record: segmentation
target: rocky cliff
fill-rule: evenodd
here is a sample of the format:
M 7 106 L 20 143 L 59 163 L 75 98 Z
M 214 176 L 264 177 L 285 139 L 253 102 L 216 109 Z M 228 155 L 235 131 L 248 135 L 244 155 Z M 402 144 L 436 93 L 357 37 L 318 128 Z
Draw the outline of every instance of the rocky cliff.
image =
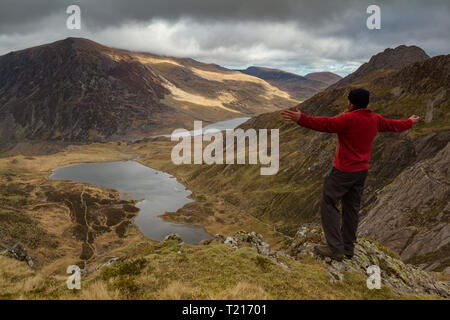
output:
M 399 254 L 403 260 L 417 264 L 430 270 L 440 270 L 450 274 L 450 183 L 449 177 L 450 159 L 450 141 L 446 146 L 433 157 L 416 163 L 402 171 L 392 182 L 379 190 L 376 199 L 365 209 L 366 213 L 360 225 L 360 235 L 380 242 Z

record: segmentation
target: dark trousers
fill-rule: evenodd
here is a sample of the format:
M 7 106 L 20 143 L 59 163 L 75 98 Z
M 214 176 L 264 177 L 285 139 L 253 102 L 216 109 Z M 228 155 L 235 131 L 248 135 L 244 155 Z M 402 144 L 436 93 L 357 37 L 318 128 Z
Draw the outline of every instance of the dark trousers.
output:
M 354 172 L 342 172 L 333 167 L 325 176 L 324 181 L 323 194 L 321 204 L 321 217 L 323 230 L 329 247 L 333 252 L 340 254 L 344 253 L 344 249 L 353 252 L 358 224 L 358 216 L 364 184 L 368 172 L 367 170 Z M 342 204 L 342 225 L 340 222 L 340 213 L 337 206 L 340 200 Z

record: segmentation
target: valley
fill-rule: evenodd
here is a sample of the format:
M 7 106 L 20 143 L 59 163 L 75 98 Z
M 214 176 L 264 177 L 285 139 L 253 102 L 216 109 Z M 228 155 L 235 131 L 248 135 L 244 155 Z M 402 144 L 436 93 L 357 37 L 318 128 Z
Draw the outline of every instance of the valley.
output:
M 357 71 L 304 101 L 271 82 L 258 77 L 189 59 L 166 57 L 108 48 L 87 40 L 69 39 L 0 57 L 1 80 L 0 93 L 2 150 L 0 165 L 0 299 L 377 299 L 414 299 L 449 298 L 449 207 L 450 77 L 450 55 L 429 57 L 418 48 L 402 46 L 379 53 Z M 347 92 L 356 86 L 371 90 L 371 109 L 389 118 L 400 119 L 417 113 L 424 121 L 403 134 L 380 134 L 376 139 L 362 206 L 357 259 L 338 264 L 320 259 L 310 251 L 312 244 L 322 241 L 318 212 L 323 176 L 329 170 L 336 143 L 335 136 L 310 131 L 282 121 L 280 110 L 296 105 L 308 115 L 333 116 L 345 111 Z M 166 136 L 176 127 L 192 130 L 194 118 L 207 123 L 245 117 L 247 121 L 235 123 L 242 129 L 279 129 L 280 154 L 278 174 L 261 176 L 261 164 L 174 165 L 170 154 L 177 143 Z M 149 196 L 120 188 L 128 177 L 112 174 L 117 184 L 102 184 L 94 179 L 98 163 L 131 164 L 143 168 L 141 179 L 150 171 L 171 175 L 191 193 L 186 201 L 168 209 L 162 204 L 171 202 L 169 191 L 167 197 L 148 204 L 148 209 L 161 208 L 152 213 L 167 222 L 204 229 L 212 237 L 198 244 L 181 239 L 176 235 L 152 237 L 139 229 L 139 216 L 146 209 L 139 201 Z M 49 178 L 54 169 L 86 163 L 85 176 L 79 182 Z M 373 291 L 366 288 L 365 267 L 380 263 L 385 276 L 382 289 Z M 83 271 L 81 291 L 68 291 L 65 285 L 67 265 L 77 264 Z M 12 66 L 32 69 L 35 74 L 54 81 L 35 86 L 28 73 L 13 72 Z M 60 68 L 75 69 L 69 76 L 58 72 Z M 314 81 L 329 77 L 323 74 L 309 77 Z M 40 62 L 58 61 L 49 68 Z M 80 175 L 62 178 L 80 179 Z
M 372 291 L 365 288 L 365 277 L 353 271 L 345 272 L 345 282 L 329 283 L 327 272 L 320 260 L 305 257 L 297 261 L 279 254 L 277 261 L 286 265 L 288 270 L 282 268 L 244 243 L 237 251 L 217 241 L 198 245 L 182 244 L 176 237 L 160 242 L 145 237 L 133 222 L 138 214 L 135 201 L 121 199 L 117 191 L 84 183 L 47 179 L 53 168 L 79 163 L 134 160 L 153 168 L 176 174 L 177 179 L 192 191 L 193 200 L 175 212 L 163 214 L 164 220 L 187 224 L 201 225 L 211 234 L 232 235 L 247 229 L 261 234 L 273 250 L 289 250 L 292 239 L 275 230 L 271 224 L 251 215 L 214 192 L 208 192 L 189 181 L 190 169 L 171 164 L 170 151 L 174 143 L 165 138 L 156 138 L 146 142 L 95 144 L 68 147 L 66 151 L 46 156 L 17 156 L 0 159 L 2 174 L 2 201 L 0 227 L 3 236 L 1 245 L 8 247 L 20 240 L 35 264 L 33 270 L 24 262 L 0 254 L 0 290 L 2 298 L 105 299 L 196 299 L 224 298 L 271 299 L 275 298 L 302 299 L 325 299 L 354 298 L 358 299 L 397 298 L 418 299 L 437 298 L 436 293 L 430 296 L 387 289 Z M 65 287 L 65 268 L 71 264 L 78 264 L 84 271 L 81 291 L 68 291 Z M 83 223 L 80 214 L 86 214 L 88 225 Z

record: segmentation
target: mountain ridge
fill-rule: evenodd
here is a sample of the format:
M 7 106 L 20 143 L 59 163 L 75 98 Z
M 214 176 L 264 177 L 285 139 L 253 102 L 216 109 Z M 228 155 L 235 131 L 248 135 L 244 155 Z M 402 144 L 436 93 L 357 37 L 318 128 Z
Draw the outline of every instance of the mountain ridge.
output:
M 308 98 L 342 78 L 340 76 L 330 72 L 318 72 L 310 73 L 304 76 L 303 76 L 278 69 L 263 67 L 250 66 L 247 69 L 237 70 L 243 73 L 251 75 L 262 79 L 281 89 L 286 91 L 296 98 L 303 100 Z
M 335 83 L 326 89 L 331 89 L 349 85 L 353 82 L 360 80 L 365 76 L 375 71 L 384 70 L 398 70 L 403 68 L 416 62 L 423 61 L 430 58 L 423 49 L 416 46 L 411 46 L 401 45 L 393 49 L 389 48 L 371 57 L 369 61 L 363 64 L 354 72 Z

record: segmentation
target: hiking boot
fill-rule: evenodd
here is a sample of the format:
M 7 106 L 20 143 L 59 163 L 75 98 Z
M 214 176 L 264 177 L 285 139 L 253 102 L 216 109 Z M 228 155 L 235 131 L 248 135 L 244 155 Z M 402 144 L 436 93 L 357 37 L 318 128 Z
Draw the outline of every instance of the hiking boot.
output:
M 354 254 L 354 251 L 352 250 L 348 250 L 344 249 L 344 254 L 347 259 L 352 259 Z
M 315 253 L 323 257 L 328 257 L 335 260 L 340 261 L 342 261 L 344 257 L 344 255 L 335 253 L 326 245 L 321 245 L 319 246 L 315 246 L 314 249 Z

